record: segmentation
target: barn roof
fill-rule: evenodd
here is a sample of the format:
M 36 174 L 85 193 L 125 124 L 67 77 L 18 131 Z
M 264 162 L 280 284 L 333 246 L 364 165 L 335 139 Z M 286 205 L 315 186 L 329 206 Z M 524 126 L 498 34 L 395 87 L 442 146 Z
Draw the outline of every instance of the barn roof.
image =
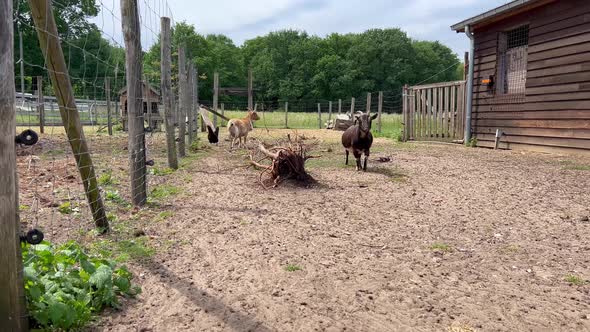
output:
M 478 28 L 521 13 L 546 4 L 557 0 L 516 0 L 478 15 L 455 24 L 451 26 L 451 30 L 458 32 L 464 32 L 466 26 L 468 25 L 474 28 Z

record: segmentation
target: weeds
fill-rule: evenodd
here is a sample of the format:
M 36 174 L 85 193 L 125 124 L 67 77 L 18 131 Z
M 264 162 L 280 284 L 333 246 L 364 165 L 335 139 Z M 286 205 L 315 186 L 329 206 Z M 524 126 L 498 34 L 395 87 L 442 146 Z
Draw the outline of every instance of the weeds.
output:
M 162 176 L 166 176 L 171 174 L 176 170 L 169 168 L 162 168 L 154 167 L 150 169 L 149 172 L 151 175 Z
M 122 206 L 129 206 L 130 204 L 121 197 L 118 191 L 106 191 L 105 194 L 105 200 L 108 201 L 115 203 Z
M 431 250 L 436 251 L 448 252 L 452 251 L 452 247 L 450 245 L 443 243 L 435 243 L 430 246 L 430 248 Z
M 74 212 L 74 210 L 71 206 L 71 202 L 67 201 L 63 203 L 58 207 L 58 211 L 63 214 L 70 214 Z
M 289 272 L 293 272 L 297 271 L 302 270 L 302 267 L 301 267 L 297 265 L 292 264 L 288 264 L 285 268 L 285 270 Z
M 582 285 L 586 283 L 586 280 L 585 280 L 578 276 L 574 275 L 568 275 L 563 279 L 568 282 L 574 285 L 578 285 L 576 286 Z
M 150 198 L 154 200 L 160 200 L 179 193 L 181 189 L 177 187 L 172 185 L 164 184 L 156 187 L 151 191 Z
M 103 174 L 102 173 L 98 179 L 98 181 L 99 185 L 103 186 L 107 186 L 117 184 L 117 182 L 113 176 L 112 174 L 112 170 L 110 169 L 106 169 Z
M 162 220 L 165 220 L 173 216 L 174 215 L 172 211 L 163 211 L 158 214 L 158 218 Z

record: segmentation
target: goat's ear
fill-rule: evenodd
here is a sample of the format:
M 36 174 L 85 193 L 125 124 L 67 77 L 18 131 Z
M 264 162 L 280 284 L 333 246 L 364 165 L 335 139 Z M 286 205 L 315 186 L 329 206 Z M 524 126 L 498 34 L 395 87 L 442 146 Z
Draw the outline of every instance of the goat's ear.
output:
M 375 120 L 377 118 L 378 114 L 379 113 L 375 113 L 375 114 L 371 116 L 371 120 Z

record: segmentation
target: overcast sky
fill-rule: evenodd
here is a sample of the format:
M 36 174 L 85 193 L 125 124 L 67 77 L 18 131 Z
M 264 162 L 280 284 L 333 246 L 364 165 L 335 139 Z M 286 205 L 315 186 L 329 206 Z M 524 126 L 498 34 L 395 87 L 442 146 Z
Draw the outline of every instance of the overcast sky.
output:
M 450 25 L 509 2 L 505 0 L 213 0 L 168 0 L 168 11 L 163 0 L 140 0 L 140 15 L 143 21 L 142 44 L 145 49 L 156 39 L 159 28 L 159 16 L 171 11 L 174 21 L 185 21 L 195 26 L 198 32 L 204 34 L 215 33 L 224 34 L 232 38 L 237 45 L 241 45 L 245 40 L 281 29 L 295 29 L 304 30 L 313 35 L 324 36 L 333 32 L 343 33 L 364 31 L 373 28 L 382 28 L 397 27 L 407 32 L 410 37 L 423 40 L 437 40 L 449 46 L 459 55 L 468 49 L 467 39 L 464 34 L 458 34 L 450 30 Z M 119 0 L 99 0 L 103 9 L 101 14 L 95 20 L 105 33 L 120 42 Z M 113 32 L 112 25 L 117 25 L 117 29 Z

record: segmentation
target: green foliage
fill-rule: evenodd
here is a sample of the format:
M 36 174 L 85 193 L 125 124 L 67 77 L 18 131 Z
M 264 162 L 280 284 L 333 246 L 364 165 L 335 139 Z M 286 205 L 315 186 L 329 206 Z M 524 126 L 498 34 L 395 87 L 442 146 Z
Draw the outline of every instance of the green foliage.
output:
M 162 184 L 162 185 L 155 187 L 152 191 L 149 198 L 157 200 L 159 199 L 163 199 L 172 195 L 176 195 L 180 192 L 179 188 L 175 186 L 166 184 Z
M 160 220 L 165 220 L 173 216 L 173 212 L 171 211 L 161 211 L 158 216 Z
M 128 202 L 123 199 L 118 191 L 111 191 L 107 190 L 105 193 L 105 200 L 124 206 L 128 206 L 129 204 Z
M 569 165 L 564 168 L 568 170 L 586 171 L 590 171 L 590 165 L 584 165 L 572 164 L 574 165 Z
M 289 272 L 293 272 L 297 271 L 302 270 L 302 267 L 301 267 L 297 265 L 292 264 L 288 264 L 285 268 L 285 270 Z
M 469 141 L 467 146 L 470 147 L 474 148 L 477 147 L 478 140 L 476 139 L 478 138 L 472 137 Z
M 154 167 L 149 170 L 149 172 L 150 174 L 158 176 L 165 176 L 173 173 L 174 171 L 174 169 L 168 168 L 162 168 Z M 194 141 L 191 145 L 192 148 L 192 145 L 196 143 Z
M 452 247 L 449 245 L 445 243 L 435 243 L 430 246 L 431 251 L 432 250 L 437 251 L 448 252 L 452 251 Z
M 30 209 L 30 206 L 22 204 L 20 205 L 19 206 L 19 211 L 26 211 Z
M 581 285 L 587 282 L 586 281 L 586 280 L 578 276 L 574 275 L 567 275 L 565 278 L 566 281 L 574 285 Z
M 132 296 L 140 293 L 140 288 L 131 285 L 132 274 L 123 266 L 118 266 L 113 262 L 98 256 L 89 256 L 76 242 L 69 242 L 56 248 L 47 241 L 35 246 L 23 245 L 24 279 L 28 311 L 37 326 L 46 329 L 63 330 L 82 327 L 91 319 L 92 315 L 100 311 L 105 307 L 119 308 L 118 296 Z
M 104 186 L 112 185 L 117 183 L 116 179 L 113 177 L 111 169 L 107 169 L 99 176 L 98 181 L 99 185 Z
M 67 201 L 63 203 L 58 207 L 58 211 L 63 214 L 70 214 L 73 212 L 74 212 L 69 201 Z

